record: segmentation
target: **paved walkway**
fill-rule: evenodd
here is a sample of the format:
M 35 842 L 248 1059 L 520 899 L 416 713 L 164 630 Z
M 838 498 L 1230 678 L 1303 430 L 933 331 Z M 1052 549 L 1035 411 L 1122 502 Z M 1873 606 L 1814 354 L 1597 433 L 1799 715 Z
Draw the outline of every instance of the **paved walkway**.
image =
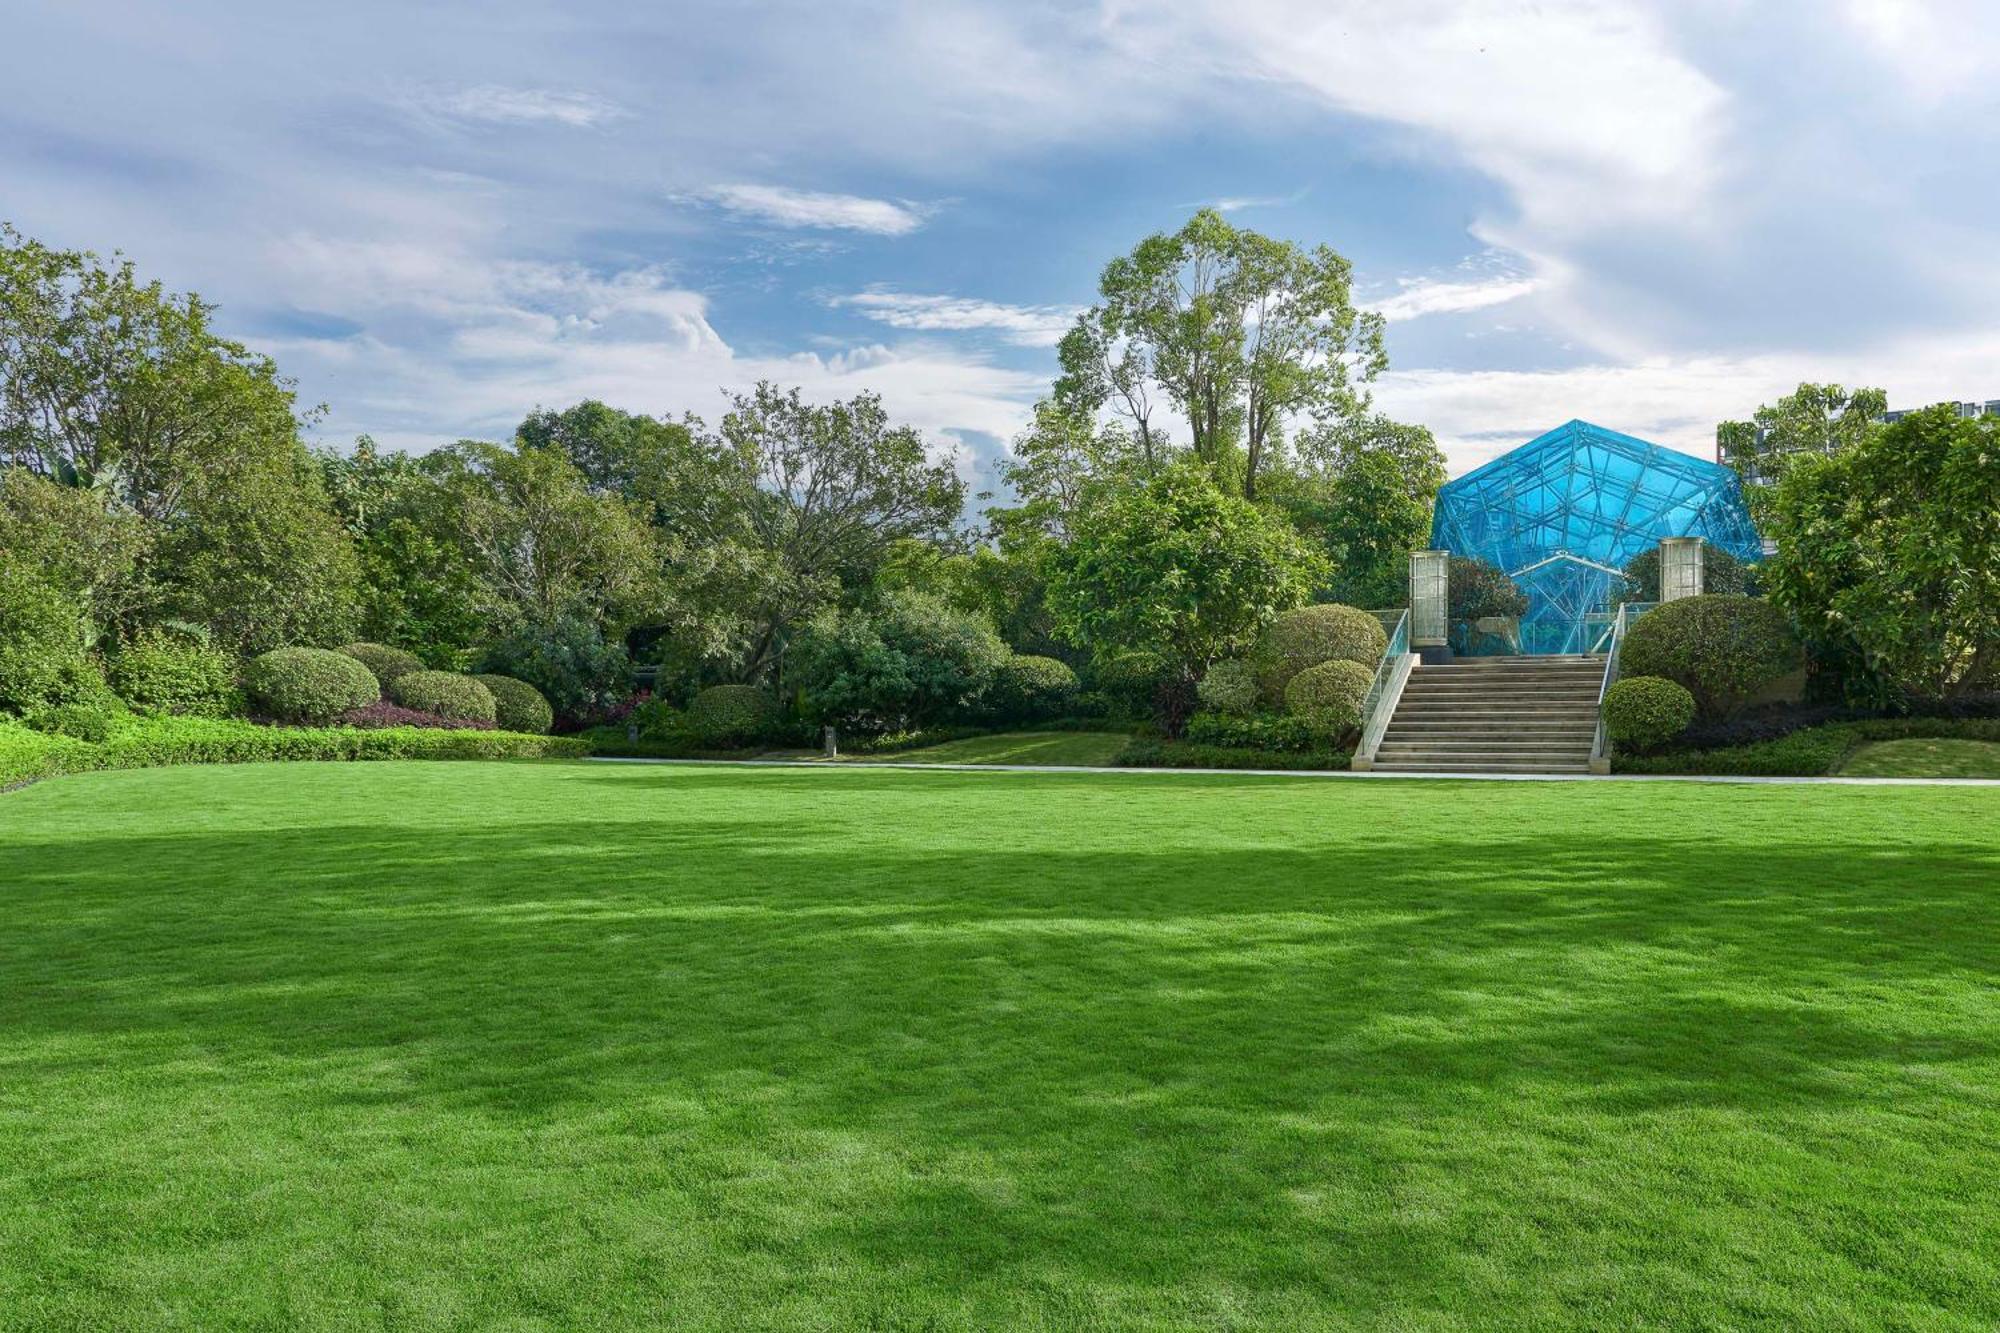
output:
M 834 762 L 819 760 L 724 760 L 593 757 L 586 762 L 731 767 L 765 767 L 843 771 L 884 770 L 1066 774 L 1253 776 L 1370 781 L 1581 782 L 1783 784 L 1814 784 L 1864 786 L 1939 786 L 2000 787 L 2000 779 L 1860 777 L 1805 777 L 1716 775 L 1412 773 L 1247 769 L 928 763 L 881 760 Z

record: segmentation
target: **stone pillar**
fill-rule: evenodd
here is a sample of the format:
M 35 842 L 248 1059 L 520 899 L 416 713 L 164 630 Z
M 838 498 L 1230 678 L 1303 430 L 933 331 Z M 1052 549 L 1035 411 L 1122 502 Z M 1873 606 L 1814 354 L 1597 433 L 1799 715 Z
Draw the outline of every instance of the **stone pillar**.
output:
M 1702 594 L 1704 566 L 1703 556 L 1704 538 L 1698 537 L 1665 537 L 1659 544 L 1660 581 L 1660 602 L 1665 602 Z
M 1444 550 L 1423 550 L 1412 553 L 1410 563 L 1411 648 L 1415 650 L 1444 647 L 1448 639 L 1448 586 L 1449 552 Z

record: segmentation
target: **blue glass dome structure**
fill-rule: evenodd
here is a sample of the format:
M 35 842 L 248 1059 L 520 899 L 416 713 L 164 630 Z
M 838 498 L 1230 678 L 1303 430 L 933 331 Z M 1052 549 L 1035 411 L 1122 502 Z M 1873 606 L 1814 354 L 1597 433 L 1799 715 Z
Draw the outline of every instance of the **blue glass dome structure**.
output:
M 1761 559 L 1761 546 L 1734 471 L 1724 466 L 1579 420 L 1569 421 L 1442 487 L 1434 513 L 1432 546 L 1459 555 L 1477 557 L 1507 571 L 1530 599 L 1520 628 L 1523 651 L 1547 653 L 1589 651 L 1602 615 L 1619 589 L 1624 564 L 1665 537 L 1700 536 L 1747 563 Z

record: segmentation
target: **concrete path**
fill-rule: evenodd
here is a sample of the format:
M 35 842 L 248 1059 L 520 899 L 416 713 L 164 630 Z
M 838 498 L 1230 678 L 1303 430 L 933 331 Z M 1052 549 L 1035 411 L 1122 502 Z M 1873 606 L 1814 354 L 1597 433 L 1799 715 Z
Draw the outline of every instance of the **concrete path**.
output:
M 1416 773 L 1241 769 L 983 764 L 950 764 L 889 761 L 844 762 L 817 760 L 717 760 L 642 758 L 592 756 L 585 762 L 695 766 L 760 767 L 849 771 L 885 770 L 1057 774 L 1252 776 L 1373 781 L 1582 782 L 1784 784 L 1814 784 L 1864 786 L 1937 786 L 2000 787 L 2000 779 L 1860 777 L 1805 777 L 1712 775 L 1568 774 Z

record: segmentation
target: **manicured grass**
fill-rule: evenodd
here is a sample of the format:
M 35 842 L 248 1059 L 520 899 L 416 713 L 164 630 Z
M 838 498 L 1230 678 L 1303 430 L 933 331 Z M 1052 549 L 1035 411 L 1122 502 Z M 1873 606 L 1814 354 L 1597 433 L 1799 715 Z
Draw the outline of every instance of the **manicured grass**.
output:
M 855 757 L 862 762 L 1041 765 L 1062 766 L 1110 766 L 1133 738 L 1127 733 L 1067 732 L 1023 732 L 986 735 L 881 755 Z
M 1978 778 L 2000 778 L 2000 742 L 1954 739 L 1909 739 L 1878 742 L 1863 746 L 1844 762 L 1840 771 L 1847 776 Z
M 49 781 L 0 801 L 0 1328 L 155 1328 L 1982 1328 L 2000 1315 L 2000 790 L 1404 782 L 1317 779 L 400 762 L 106 772 Z

